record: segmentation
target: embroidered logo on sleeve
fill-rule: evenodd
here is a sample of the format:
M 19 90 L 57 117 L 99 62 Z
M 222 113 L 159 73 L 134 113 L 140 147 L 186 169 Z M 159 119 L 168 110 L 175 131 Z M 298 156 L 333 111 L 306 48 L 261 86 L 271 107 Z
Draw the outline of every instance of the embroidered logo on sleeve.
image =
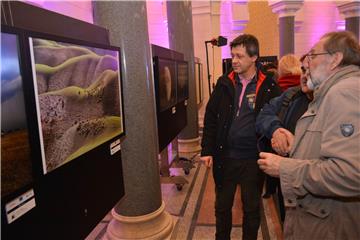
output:
M 348 137 L 352 135 L 354 131 L 354 126 L 351 124 L 340 124 L 340 126 L 341 132 L 343 136 Z

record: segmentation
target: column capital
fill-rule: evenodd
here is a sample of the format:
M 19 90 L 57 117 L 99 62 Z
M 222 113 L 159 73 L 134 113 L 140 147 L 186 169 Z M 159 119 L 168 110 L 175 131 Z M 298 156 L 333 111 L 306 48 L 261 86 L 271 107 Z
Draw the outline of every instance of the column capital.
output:
M 352 1 L 337 1 L 337 6 L 340 13 L 344 15 L 344 18 L 356 17 L 360 17 L 360 0 L 354 0 Z
M 295 16 L 296 12 L 303 6 L 304 0 L 269 0 L 269 5 L 271 8 L 273 13 L 275 13 L 279 15 L 279 17 L 282 17 Z
M 192 14 L 195 15 L 199 15 L 210 14 L 211 12 L 211 7 L 210 2 L 206 1 L 193 1 L 192 4 Z

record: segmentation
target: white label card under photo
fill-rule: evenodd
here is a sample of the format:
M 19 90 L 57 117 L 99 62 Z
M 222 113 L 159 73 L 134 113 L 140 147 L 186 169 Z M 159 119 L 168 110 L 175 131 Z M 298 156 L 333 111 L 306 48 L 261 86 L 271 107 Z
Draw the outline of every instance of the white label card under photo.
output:
M 176 112 L 176 107 L 174 107 L 176 106 L 172 107 L 172 114 L 175 114 Z
M 120 140 L 121 139 L 117 139 L 117 140 L 110 144 L 110 154 L 113 155 L 121 149 Z
M 110 148 L 114 148 L 116 146 L 120 144 L 120 139 L 117 139 L 117 140 L 113 142 L 110 144 Z
M 35 198 L 33 189 L 30 189 L 30 190 L 23 194 L 19 196 L 5 205 L 5 208 L 7 217 L 7 221 L 9 224 L 13 222 L 29 211 L 36 206 Z

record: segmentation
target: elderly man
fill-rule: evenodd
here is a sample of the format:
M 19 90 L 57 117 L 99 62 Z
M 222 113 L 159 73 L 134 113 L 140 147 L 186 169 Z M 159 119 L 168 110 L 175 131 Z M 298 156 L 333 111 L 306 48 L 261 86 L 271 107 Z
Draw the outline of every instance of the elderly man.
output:
M 280 177 L 282 191 L 287 209 L 284 230 L 285 239 L 360 239 L 360 117 L 360 46 L 355 36 L 349 32 L 333 32 L 324 35 L 307 55 L 309 78 L 307 84 L 309 88 L 314 89 L 314 98 L 307 110 L 297 123 L 294 142 L 288 159 L 271 153 L 260 153 L 259 165 L 262 170 L 271 176 Z

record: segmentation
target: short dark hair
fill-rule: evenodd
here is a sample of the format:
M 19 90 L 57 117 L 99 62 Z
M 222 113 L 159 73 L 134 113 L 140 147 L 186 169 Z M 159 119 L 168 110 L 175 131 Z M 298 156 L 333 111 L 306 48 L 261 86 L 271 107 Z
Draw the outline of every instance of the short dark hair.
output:
M 340 52 L 343 54 L 343 58 L 339 66 L 355 65 L 360 66 L 360 46 L 358 41 L 356 37 L 352 32 L 346 31 L 340 31 L 338 32 L 330 32 L 321 37 L 321 39 L 325 39 L 324 50 L 330 53 Z
M 245 47 L 247 53 L 250 57 L 255 56 L 259 57 L 259 44 L 258 39 L 254 36 L 250 34 L 242 34 L 235 38 L 230 44 L 230 49 L 231 49 L 237 46 L 242 45 Z

